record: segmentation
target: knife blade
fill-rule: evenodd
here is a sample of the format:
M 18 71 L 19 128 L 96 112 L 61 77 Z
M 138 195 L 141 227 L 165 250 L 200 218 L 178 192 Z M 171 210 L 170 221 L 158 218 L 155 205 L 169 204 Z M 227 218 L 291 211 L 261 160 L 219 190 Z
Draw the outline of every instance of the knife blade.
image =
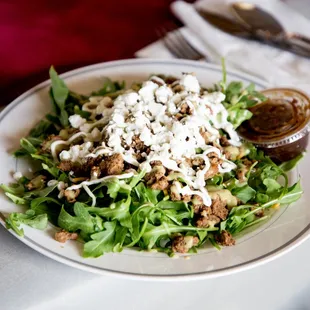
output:
M 288 51 L 304 57 L 310 58 L 310 49 L 293 43 L 293 42 L 282 37 L 274 36 L 272 34 L 262 31 L 254 29 L 250 27 L 239 22 L 216 13 L 211 12 L 199 8 L 197 11 L 201 17 L 205 19 L 209 23 L 222 31 L 231 35 L 250 40 L 258 41 L 262 43 Z

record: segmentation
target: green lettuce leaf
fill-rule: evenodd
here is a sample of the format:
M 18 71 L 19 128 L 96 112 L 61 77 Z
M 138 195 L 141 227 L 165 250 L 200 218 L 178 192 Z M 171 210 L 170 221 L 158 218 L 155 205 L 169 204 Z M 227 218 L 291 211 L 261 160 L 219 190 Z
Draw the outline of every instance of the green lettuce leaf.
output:
M 85 243 L 83 251 L 83 256 L 86 257 L 98 257 L 104 254 L 105 253 L 113 251 L 114 247 L 116 246 L 115 242 L 116 226 L 117 226 L 116 221 L 111 221 L 113 222 L 105 222 L 104 225 L 105 230 L 100 232 L 95 233 L 90 236 L 92 240 Z M 122 238 L 123 236 L 120 238 L 118 236 L 117 244 L 119 243 L 119 239 L 123 239 Z

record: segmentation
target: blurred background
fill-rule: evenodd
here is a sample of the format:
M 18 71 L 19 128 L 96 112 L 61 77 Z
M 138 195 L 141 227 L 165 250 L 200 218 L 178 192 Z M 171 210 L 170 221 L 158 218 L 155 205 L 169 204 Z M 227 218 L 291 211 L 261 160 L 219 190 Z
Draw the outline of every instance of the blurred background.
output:
M 1 0 L 0 5 L 0 85 L 1 99 L 0 106 L 6 105 L 23 92 L 40 82 L 48 78 L 48 69 L 50 65 L 54 65 L 59 73 L 75 68 L 90 64 L 111 60 L 129 58 L 134 57 L 136 52 L 158 39 L 158 29 L 169 24 L 168 30 L 182 26 L 181 19 L 171 7 L 173 0 L 118 0 L 114 1 L 80 0 L 57 0 L 49 1 L 35 0 L 29 1 L 21 0 L 9 1 Z M 299 14 L 310 18 L 310 0 L 282 0 L 283 2 L 288 3 L 293 11 L 298 10 Z M 199 0 L 208 10 L 218 3 L 228 2 L 231 0 Z M 186 20 L 186 7 L 181 14 L 188 30 L 197 30 L 190 20 Z M 137 55 L 143 57 L 157 57 L 158 50 L 143 52 Z M 258 4 L 275 2 L 280 0 L 253 1 Z M 286 63 L 295 66 L 295 58 L 287 59 Z M 218 34 L 215 32 L 206 38 L 212 40 L 212 36 Z M 299 23 L 297 15 L 295 15 L 295 25 Z M 205 42 L 200 43 L 203 52 Z M 258 69 L 254 65 L 250 73 Z M 186 3 L 194 3 L 194 0 L 187 0 Z M 278 59 L 278 54 L 274 53 L 273 57 Z M 188 38 L 194 37 L 192 31 Z M 205 38 L 208 34 L 202 33 Z
M 7 104 L 17 96 L 36 84 L 48 78 L 48 68 L 52 64 L 61 72 L 89 64 L 111 60 L 129 58 L 134 57 L 134 53 L 141 48 L 157 39 L 155 29 L 166 22 L 176 18 L 171 14 L 169 6 L 172 0 L 119 0 L 115 1 L 77 0 L 56 0 L 50 1 L 34 0 L 30 1 L 16 0 L 14 1 L 0 1 L 0 79 L 1 105 Z

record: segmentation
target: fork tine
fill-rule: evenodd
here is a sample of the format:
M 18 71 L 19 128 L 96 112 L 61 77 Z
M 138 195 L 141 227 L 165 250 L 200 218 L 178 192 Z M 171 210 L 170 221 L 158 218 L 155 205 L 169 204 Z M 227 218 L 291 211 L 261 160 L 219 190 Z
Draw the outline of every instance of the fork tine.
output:
M 162 40 L 166 48 L 177 58 L 184 58 L 184 56 L 181 51 L 177 48 L 176 47 L 168 36 L 168 32 L 169 33 L 164 27 L 162 27 L 156 30 L 157 34 Z
M 192 58 L 198 60 L 206 57 L 203 55 L 187 41 L 184 36 L 181 32 L 180 30 L 176 30 L 178 31 L 174 32 L 180 41 L 181 45 L 188 51 L 189 55 L 192 55 Z
M 195 60 L 199 60 L 205 58 L 205 56 L 203 55 L 192 46 L 184 37 L 180 30 L 178 29 L 171 32 L 170 32 L 166 28 L 162 27 L 157 30 L 157 35 L 162 38 L 163 42 L 166 47 L 175 57 L 179 58 Z

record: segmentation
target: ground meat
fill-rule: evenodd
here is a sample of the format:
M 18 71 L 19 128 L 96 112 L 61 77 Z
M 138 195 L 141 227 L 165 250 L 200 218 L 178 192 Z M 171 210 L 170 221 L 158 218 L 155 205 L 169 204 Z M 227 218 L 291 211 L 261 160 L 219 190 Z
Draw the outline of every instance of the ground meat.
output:
M 170 191 L 170 197 L 172 201 L 181 201 L 181 194 L 175 191 Z
M 229 211 L 227 210 L 226 206 L 226 202 L 222 200 L 221 200 L 219 196 L 216 197 L 216 198 L 212 200 L 211 209 L 213 214 L 220 218 L 220 219 L 225 220 L 227 216 Z
M 208 156 L 210 159 L 210 163 L 211 165 L 209 169 L 205 174 L 205 179 L 209 179 L 216 175 L 219 171 L 218 165 L 221 164 L 222 164 L 223 160 L 217 157 L 217 154 L 213 152 L 212 152 L 208 154 Z
M 188 115 L 191 115 L 193 112 L 193 110 L 189 107 L 187 103 L 182 103 L 182 105 L 180 107 L 180 113 Z
M 213 226 L 219 223 L 220 222 L 220 218 L 214 215 L 209 215 L 207 216 L 203 216 L 199 218 L 196 222 L 196 226 L 199 227 L 207 228 L 208 227 Z
M 194 236 L 184 236 L 180 235 L 182 236 L 177 236 L 173 239 L 172 244 L 172 251 L 174 252 L 183 253 L 187 253 L 191 247 L 198 245 L 199 241 L 198 237 Z
M 97 179 L 99 178 L 101 174 L 101 170 L 100 167 L 96 166 L 92 166 L 94 167 L 91 167 L 91 179 Z
M 158 160 L 155 160 L 150 162 L 151 167 L 158 166 L 162 166 L 162 162 Z
M 50 147 L 53 142 L 57 140 L 62 140 L 62 137 L 58 135 L 57 136 L 53 134 L 49 136 L 41 143 L 41 149 L 40 151 L 44 153 L 45 152 L 51 153 L 50 152 Z
M 225 146 L 223 147 L 230 146 L 231 145 L 226 136 L 224 135 L 220 137 L 220 142 L 221 146 Z
M 60 162 L 58 166 L 59 169 L 65 172 L 74 171 L 75 165 L 76 164 L 68 160 L 64 160 Z
M 164 176 L 162 177 L 157 181 L 151 185 L 151 188 L 155 190 L 164 190 L 168 188 L 169 184 L 168 179 L 167 181 L 167 177 Z
M 266 214 L 264 214 L 264 209 L 261 209 L 257 210 L 254 214 L 258 217 L 262 217 Z M 251 209 L 253 212 L 256 208 L 257 207 L 252 207 Z
M 147 154 L 148 155 L 150 152 L 150 147 L 146 146 L 143 141 L 141 141 L 140 137 L 135 135 L 134 137 L 133 135 L 131 147 L 135 150 L 136 154 L 137 161 L 140 162 L 144 160 Z
M 210 168 L 208 170 L 205 174 L 205 179 L 209 179 L 213 177 L 219 172 L 218 165 L 216 164 L 211 164 Z
M 99 166 L 101 171 L 103 175 L 118 175 L 122 173 L 124 169 L 124 162 L 123 158 L 121 154 L 117 153 L 109 156 L 105 156 Z
M 216 240 L 218 244 L 225 246 L 230 246 L 235 245 L 235 241 L 232 236 L 228 231 L 222 231 L 220 234 L 215 236 L 215 240 Z
M 201 196 L 197 195 L 193 195 L 192 198 L 192 203 L 193 205 L 197 205 L 199 206 L 203 204 L 203 200 Z
M 173 91 L 174 92 L 176 93 L 184 91 L 184 86 L 179 84 L 174 84 L 176 85 L 171 85 L 171 87 Z
M 93 166 L 99 166 L 99 165 L 103 159 L 103 157 L 102 156 L 99 156 L 95 157 L 87 157 L 87 159 L 85 163 L 84 162 L 84 166 L 88 167 L 85 169 L 89 171 L 90 171 Z
M 66 190 L 64 191 L 64 195 L 69 203 L 73 203 L 77 200 L 76 199 L 80 193 L 80 189 L 75 189 L 77 190 Z
M 134 137 L 133 135 L 132 142 L 131 146 L 137 150 L 143 150 L 145 146 L 143 142 L 143 141 L 140 140 L 140 137 L 135 135 Z
M 174 115 L 174 118 L 178 120 L 180 120 L 184 117 L 183 114 L 179 113 L 178 113 Z
M 76 233 L 71 233 L 64 230 L 59 231 L 61 232 L 56 232 L 55 236 L 55 240 L 61 243 L 65 243 L 68 240 L 76 240 L 78 238 L 78 234 Z
M 226 203 L 220 199 L 221 198 L 217 196 L 217 198 L 212 200 L 212 203 L 210 207 L 203 205 L 204 204 L 194 206 L 194 212 L 196 215 L 197 220 L 196 221 L 196 226 L 199 227 L 206 227 L 213 226 L 217 224 L 222 220 L 225 220 L 228 214 L 228 210 L 226 208 Z
M 206 144 L 209 144 L 211 141 L 211 134 L 203 129 L 204 128 L 200 128 L 200 133 L 201 135 L 204 139 Z
M 181 200 L 187 203 L 187 202 L 191 201 L 191 197 L 192 199 L 191 195 L 185 194 L 187 195 L 182 195 L 182 196 Z
M 163 76 L 162 78 L 166 83 L 167 84 L 171 84 L 175 82 L 176 80 L 177 82 L 177 78 L 172 76 Z M 161 77 L 160 74 L 159 77 Z
M 195 205 L 194 208 L 194 213 L 201 216 L 205 217 L 206 216 L 211 215 L 212 211 L 211 208 L 202 204 L 200 205 Z
M 165 176 L 166 172 L 166 169 L 161 165 L 155 165 L 150 173 L 146 174 L 144 178 L 146 182 L 147 185 L 156 190 L 163 190 L 168 188 L 169 184 L 167 177 Z
M 148 185 L 150 185 L 162 178 L 164 175 L 165 177 L 166 169 L 161 165 L 155 165 L 151 171 L 152 172 L 147 173 L 144 178 L 146 181 Z
M 203 169 L 205 165 L 205 163 L 204 159 L 200 157 L 195 157 L 197 158 L 193 158 L 191 162 L 193 167 L 195 168 L 198 167 L 201 169 Z

